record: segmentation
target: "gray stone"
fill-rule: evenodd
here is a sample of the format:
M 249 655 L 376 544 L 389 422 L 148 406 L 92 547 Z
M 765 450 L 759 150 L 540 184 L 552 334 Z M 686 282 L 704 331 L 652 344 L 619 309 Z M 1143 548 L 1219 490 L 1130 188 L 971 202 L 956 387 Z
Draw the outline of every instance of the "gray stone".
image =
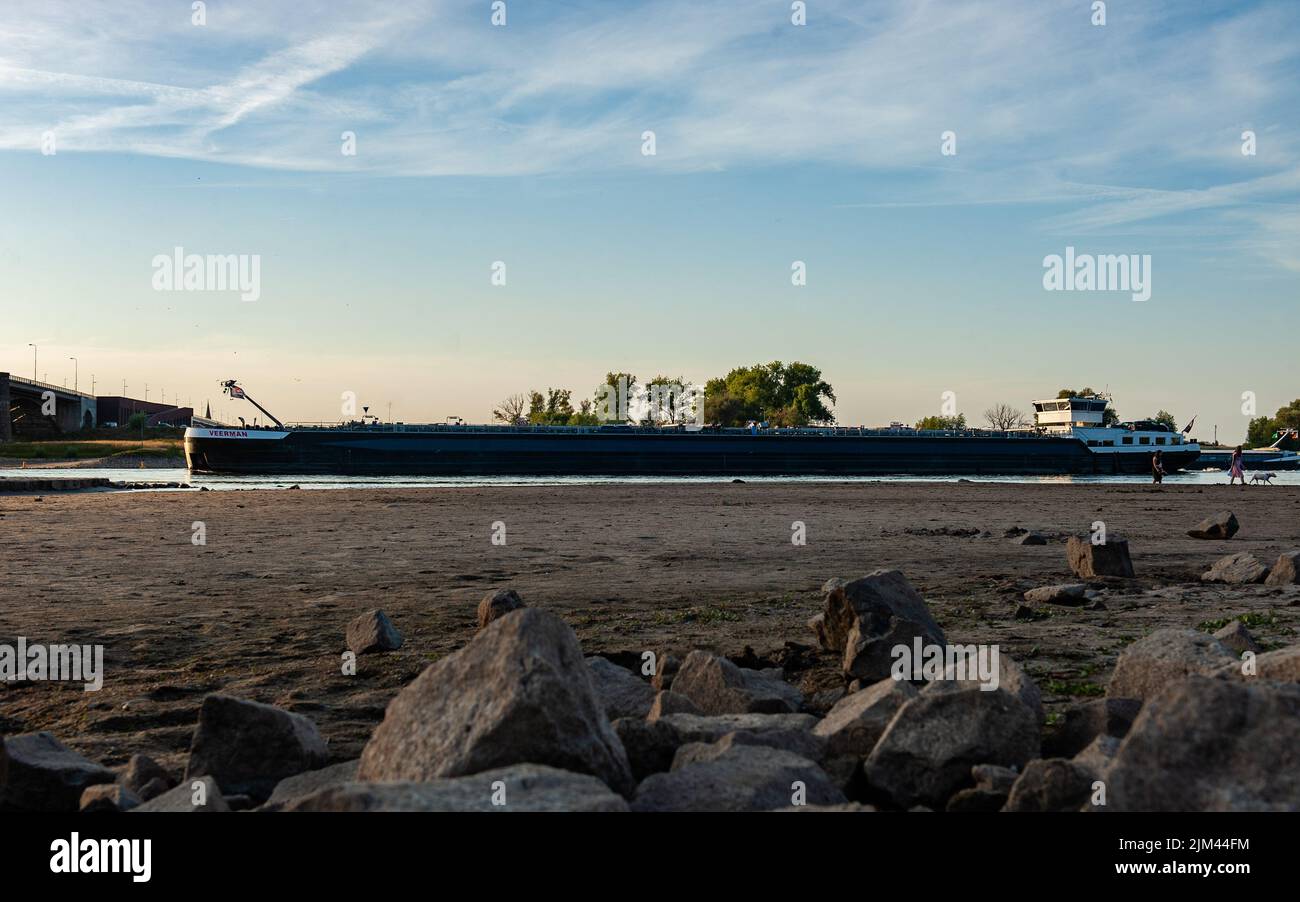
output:
M 1300 551 L 1292 551 L 1281 554 L 1270 570 L 1265 580 L 1265 584 L 1269 586 L 1280 586 L 1300 583 Z
M 829 651 L 835 651 L 830 644 L 825 625 L 826 617 L 824 613 L 818 613 L 807 621 L 807 625 L 814 634 L 820 647 Z
M 90 786 L 83 791 L 79 805 L 80 811 L 84 813 L 97 812 L 115 812 L 128 811 L 140 805 L 142 800 L 127 787 L 116 783 L 103 783 Z
M 650 775 L 638 787 L 631 808 L 636 811 L 762 811 L 788 807 L 794 803 L 797 791 L 803 793 L 803 802 L 815 805 L 843 804 L 848 800 L 815 763 L 792 752 L 758 745 L 730 744 L 711 753 L 699 751 L 684 759 L 680 767 L 675 762 L 673 771 Z
M 0 757 L 0 811 L 21 812 L 76 812 L 82 795 L 87 786 L 115 782 L 116 773 L 62 745 L 49 731 L 9 736 L 3 740 L 3 752 Z
M 1227 648 L 1238 656 L 1247 651 L 1257 654 L 1262 650 L 1243 623 L 1239 620 L 1233 620 L 1213 634 L 1214 638 L 1218 640 Z
M 328 759 L 328 749 L 314 723 L 307 717 L 270 705 L 213 693 L 206 697 L 201 706 L 182 786 L 199 776 L 213 776 L 226 795 L 246 794 L 258 799 L 266 799 L 280 779 L 323 766 Z
M 1089 600 L 1086 594 L 1088 587 L 1084 584 L 1063 584 L 1034 588 L 1024 593 L 1024 600 L 1033 603 L 1046 603 L 1070 606 L 1081 606 Z
M 674 714 L 661 717 L 655 722 L 669 725 L 681 739 L 681 743 L 692 742 L 712 743 L 732 732 L 758 732 L 798 730 L 809 731 L 817 724 L 817 718 L 807 714 L 751 714 L 700 716 L 685 714 Z
M 1214 672 L 1215 676 L 1248 680 L 1267 680 L 1281 682 L 1300 683 L 1300 644 L 1275 650 L 1255 656 L 1251 662 L 1252 672 L 1246 672 L 1246 661 L 1237 660 L 1223 666 Z
M 627 810 L 627 802 L 595 777 L 537 764 L 520 764 L 458 777 L 419 782 L 350 782 L 322 788 L 309 795 L 291 800 L 285 807 L 285 811 L 412 812 L 618 812 Z
M 703 712 L 710 715 L 741 713 L 790 713 L 798 711 L 802 695 L 793 687 L 763 672 L 741 668 L 724 658 L 702 650 L 695 650 L 688 655 L 673 680 L 671 690 L 686 696 Z
M 665 715 L 681 713 L 699 715 L 704 713 L 686 696 L 671 690 L 665 690 L 657 693 L 649 711 L 644 717 L 649 720 L 656 720 Z
M 142 785 L 137 793 L 138 797 L 143 801 L 149 801 L 161 795 L 171 789 L 175 785 L 173 781 L 160 777 L 156 777 L 147 781 Z
M 479 630 L 483 629 L 491 622 L 511 612 L 526 607 L 519 596 L 513 589 L 501 589 L 487 593 L 480 602 L 477 609 L 477 621 Z
M 652 706 L 656 694 L 649 682 L 640 678 L 631 671 L 600 657 L 593 656 L 586 659 L 591 675 L 594 687 L 607 716 L 611 721 L 620 717 L 646 717 Z
M 130 790 L 144 802 L 160 792 L 153 792 L 153 796 L 144 794 L 144 789 L 156 780 L 161 781 L 161 792 L 176 786 L 176 781 L 168 771 L 150 757 L 142 754 L 134 754 L 117 777 L 117 782 Z
M 1225 510 L 1208 517 L 1200 522 L 1187 533 L 1190 537 L 1208 540 L 1222 540 L 1231 538 L 1239 531 L 1239 524 L 1234 514 Z
M 1063 723 L 1051 741 L 1050 748 L 1054 757 L 1074 757 L 1100 736 L 1123 737 L 1128 731 L 1141 708 L 1141 701 L 1133 698 L 1107 697 L 1090 700 L 1082 704 L 1071 707 L 1065 713 Z
M 627 757 L 601 706 L 575 633 L 561 619 L 546 611 L 524 607 L 490 622 L 467 646 L 431 665 L 395 697 L 362 753 L 358 779 L 373 782 L 423 781 L 461 776 L 522 763 L 544 764 L 573 772 L 593 774 L 619 793 L 631 792 L 632 779 Z
M 954 793 L 969 783 L 973 766 L 985 763 L 1017 768 L 1038 756 L 1040 741 L 1038 719 L 1028 706 L 1006 689 L 986 691 L 968 685 L 939 691 L 923 691 L 903 705 L 865 762 L 865 775 L 870 786 L 890 796 L 899 807 L 908 808 L 920 803 L 940 810 Z
M 768 730 L 755 732 L 739 731 L 728 733 L 713 743 L 687 743 L 679 747 L 673 759 L 672 768 L 675 769 L 686 764 L 704 760 L 712 760 L 725 750 L 742 745 L 759 746 L 787 751 L 819 764 L 826 758 L 827 747 L 825 740 L 806 730 Z
M 682 662 L 674 656 L 665 653 L 656 657 L 656 670 L 650 681 L 653 688 L 658 691 L 665 691 L 671 688 L 672 682 Z
M 1145 700 L 1166 688 L 1170 683 L 1190 674 L 1208 674 L 1236 659 L 1231 652 L 1215 638 L 1192 629 L 1162 628 L 1128 646 L 1119 656 L 1107 688 L 1107 697 Z
M 1102 544 L 1093 544 L 1088 537 L 1070 536 L 1067 542 L 1067 560 L 1072 572 L 1077 576 L 1085 579 L 1104 576 L 1131 578 L 1135 576 L 1126 540 L 1113 538 Z
M 905 702 L 916 696 L 918 691 L 911 683 L 886 678 L 860 691 L 847 696 L 835 705 L 826 716 L 812 730 L 813 734 L 824 738 L 828 745 L 828 754 L 832 756 L 849 755 L 864 757 L 870 753 L 892 719 Z
M 942 679 L 927 684 L 922 691 L 937 692 L 960 690 L 979 687 L 986 684 L 979 671 L 979 647 L 974 645 L 953 645 L 946 648 L 946 654 L 953 656 L 953 663 L 945 667 Z M 1022 702 L 1033 714 L 1037 723 L 1046 721 L 1041 699 L 1041 693 L 1035 682 L 1024 669 L 1008 656 L 999 652 L 997 664 L 998 669 L 996 687 L 1010 693 Z M 991 678 L 987 684 L 993 685 Z
M 1107 772 L 1108 804 L 1113 811 L 1153 811 L 1300 810 L 1300 685 L 1267 681 L 1234 681 L 1192 676 L 1175 683 L 1147 701 Z
M 665 714 L 653 720 L 626 718 L 616 720 L 613 726 L 625 748 L 635 779 L 639 782 L 649 774 L 669 770 L 678 748 L 689 743 L 713 743 L 730 734 L 742 734 L 754 745 L 761 741 L 750 737 L 764 734 L 774 734 L 772 739 L 764 744 L 790 749 L 800 740 L 789 738 L 788 733 L 808 733 L 817 722 L 815 716 L 804 714 L 743 714 L 704 716 L 688 714 Z
M 664 720 L 645 720 L 638 718 L 620 718 L 612 722 L 612 728 L 624 747 L 634 781 L 638 783 L 651 774 L 669 770 L 677 749 L 683 744 L 678 732 Z
M 208 813 L 227 812 L 231 810 L 214 779 L 208 776 L 193 778 L 187 778 L 174 788 L 132 809 L 133 812 Z M 201 789 L 193 785 L 201 782 Z
M 396 650 L 402 646 L 403 638 L 383 611 L 377 609 L 361 614 L 349 623 L 346 632 L 346 642 L 349 649 L 356 655 Z
M 1043 546 L 1048 544 L 1047 538 L 1036 532 L 1026 532 L 1012 540 L 1013 544 L 1032 546 Z
M 978 765 L 971 768 L 971 776 L 976 785 L 957 791 L 948 801 L 946 810 L 955 812 L 968 811 L 990 812 L 1001 810 L 1007 799 L 1014 784 L 1019 777 L 1019 773 L 1015 769 L 991 765 Z
M 356 781 L 359 759 L 353 759 L 286 778 L 278 783 L 262 808 L 265 811 L 279 810 L 292 800 L 305 797 L 322 789 Z
M 873 683 L 890 676 L 893 661 L 892 650 L 897 645 L 912 645 L 913 639 L 918 637 L 927 645 L 945 645 L 943 633 L 933 618 L 924 600 L 898 570 L 877 570 L 849 583 L 834 579 L 824 586 L 824 619 L 827 641 L 831 649 L 843 653 L 842 669 L 845 677 Z
M 1072 758 L 1073 762 L 1086 770 L 1096 778 L 1102 778 L 1110 767 L 1122 743 L 1122 739 L 1109 735 L 1099 735 L 1087 746 Z
M 1239 552 L 1219 559 L 1212 565 L 1211 569 L 1201 575 L 1201 580 L 1205 582 L 1233 584 L 1249 584 L 1263 582 L 1268 574 L 1269 568 L 1248 552 Z
M 1089 803 L 1095 776 L 1088 770 L 1067 759 L 1054 758 L 1050 759 L 1037 759 L 1028 763 L 1014 785 L 1002 811 L 1077 811 Z

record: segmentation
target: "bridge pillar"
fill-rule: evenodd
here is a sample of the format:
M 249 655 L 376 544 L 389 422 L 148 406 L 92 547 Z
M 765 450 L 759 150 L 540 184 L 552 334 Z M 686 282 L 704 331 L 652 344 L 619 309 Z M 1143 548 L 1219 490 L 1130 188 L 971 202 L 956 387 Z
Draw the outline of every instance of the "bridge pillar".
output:
M 9 373 L 0 371 L 0 442 L 7 442 L 12 440 L 12 425 L 10 412 L 11 400 Z

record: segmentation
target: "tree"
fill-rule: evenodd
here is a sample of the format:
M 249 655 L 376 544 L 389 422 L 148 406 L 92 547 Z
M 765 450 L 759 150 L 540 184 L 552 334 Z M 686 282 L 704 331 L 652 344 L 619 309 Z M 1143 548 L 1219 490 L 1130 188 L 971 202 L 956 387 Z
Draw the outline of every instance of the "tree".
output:
M 609 420 L 614 421 L 624 421 L 630 416 L 635 400 L 638 396 L 637 377 L 633 374 L 625 372 L 610 372 L 606 374 L 604 383 L 598 388 L 594 398 L 599 413 L 593 415 L 602 416 L 607 406 L 610 413 Z M 620 412 L 626 416 L 619 416 Z
M 1273 417 L 1259 417 L 1251 420 L 1247 431 L 1247 443 L 1253 447 L 1266 447 L 1276 441 L 1284 430 L 1300 428 L 1300 398 L 1278 409 Z
M 963 430 L 968 428 L 964 414 L 959 414 L 954 417 L 933 415 L 925 417 L 916 423 L 915 428 L 919 430 Z
M 1086 387 L 1081 390 L 1077 390 L 1064 388 L 1059 391 L 1057 397 L 1059 399 L 1067 399 L 1073 397 L 1100 397 L 1091 387 Z M 1116 424 L 1120 421 L 1118 415 L 1112 406 L 1108 403 L 1103 414 L 1103 426 L 1111 426 Z
M 571 390 L 548 388 L 545 398 L 537 391 L 530 392 L 528 422 L 534 425 L 567 425 L 574 414 L 571 402 Z
M 812 423 L 832 423 L 836 420 L 827 403 L 834 403 L 836 399 L 832 386 L 823 379 L 820 369 L 797 361 L 786 366 L 778 360 L 771 363 L 733 369 L 724 377 L 709 380 L 705 388 L 705 419 L 726 426 L 737 426 L 751 420 L 766 420 L 781 426 L 800 426 Z
M 1177 427 L 1175 418 L 1173 414 L 1162 409 L 1150 419 L 1154 422 L 1166 425 L 1172 431 L 1177 431 Z
M 984 412 L 985 419 L 994 430 L 1005 431 L 1015 428 L 1029 425 L 1029 420 L 1021 411 L 1006 404 L 1000 403 Z
M 500 402 L 500 406 L 492 412 L 493 420 L 510 425 L 518 425 L 527 422 L 529 410 L 529 396 L 522 393 L 517 393 L 508 396 Z

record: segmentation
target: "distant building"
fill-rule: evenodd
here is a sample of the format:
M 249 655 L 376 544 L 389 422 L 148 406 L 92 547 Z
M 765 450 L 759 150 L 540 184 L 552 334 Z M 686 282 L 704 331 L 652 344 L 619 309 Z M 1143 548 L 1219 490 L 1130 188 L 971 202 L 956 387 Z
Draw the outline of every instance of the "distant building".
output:
M 135 413 L 144 413 L 148 415 L 147 426 L 161 426 L 188 427 L 195 413 L 191 407 L 179 407 L 120 396 L 98 396 L 97 400 L 97 422 L 102 425 L 116 424 L 123 427 Z

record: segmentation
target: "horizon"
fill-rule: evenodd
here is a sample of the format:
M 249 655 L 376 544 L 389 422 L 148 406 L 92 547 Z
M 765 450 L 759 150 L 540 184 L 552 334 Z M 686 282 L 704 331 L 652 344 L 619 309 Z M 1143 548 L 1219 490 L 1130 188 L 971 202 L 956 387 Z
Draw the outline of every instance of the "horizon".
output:
M 995 403 L 1022 410 L 1068 386 L 1108 391 L 1125 421 L 1169 411 L 1207 440 L 1241 441 L 1251 416 L 1268 416 L 1297 397 L 1293 338 L 1300 273 L 1300 165 L 1296 165 L 1300 10 L 1282 2 L 1212 3 L 1191 12 L 1172 2 L 1110 8 L 1103 26 L 1078 2 L 809 4 L 806 25 L 792 24 L 789 3 L 575 5 L 545 10 L 510 4 L 505 25 L 492 25 L 489 3 L 411 4 L 380 12 L 360 3 L 311 3 L 267 10 L 245 3 L 207 4 L 204 25 L 189 10 L 142 1 L 107 9 L 19 2 L 0 10 L 0 172 L 8 215 L 0 218 L 0 264 L 7 302 L 0 368 L 27 379 L 36 343 L 38 379 L 77 386 L 154 401 L 160 394 L 240 415 L 217 382 L 235 377 L 283 421 L 337 421 L 343 391 L 388 420 L 485 422 L 505 395 L 557 387 L 586 398 L 610 370 L 704 382 L 737 367 L 776 360 L 814 364 L 837 392 L 836 422 L 876 426 L 938 414 L 946 391 L 973 427 Z M 175 252 L 257 259 L 257 299 L 229 290 L 159 290 L 157 259 Z M 1134 260 L 1109 290 L 1046 290 L 1049 257 Z

